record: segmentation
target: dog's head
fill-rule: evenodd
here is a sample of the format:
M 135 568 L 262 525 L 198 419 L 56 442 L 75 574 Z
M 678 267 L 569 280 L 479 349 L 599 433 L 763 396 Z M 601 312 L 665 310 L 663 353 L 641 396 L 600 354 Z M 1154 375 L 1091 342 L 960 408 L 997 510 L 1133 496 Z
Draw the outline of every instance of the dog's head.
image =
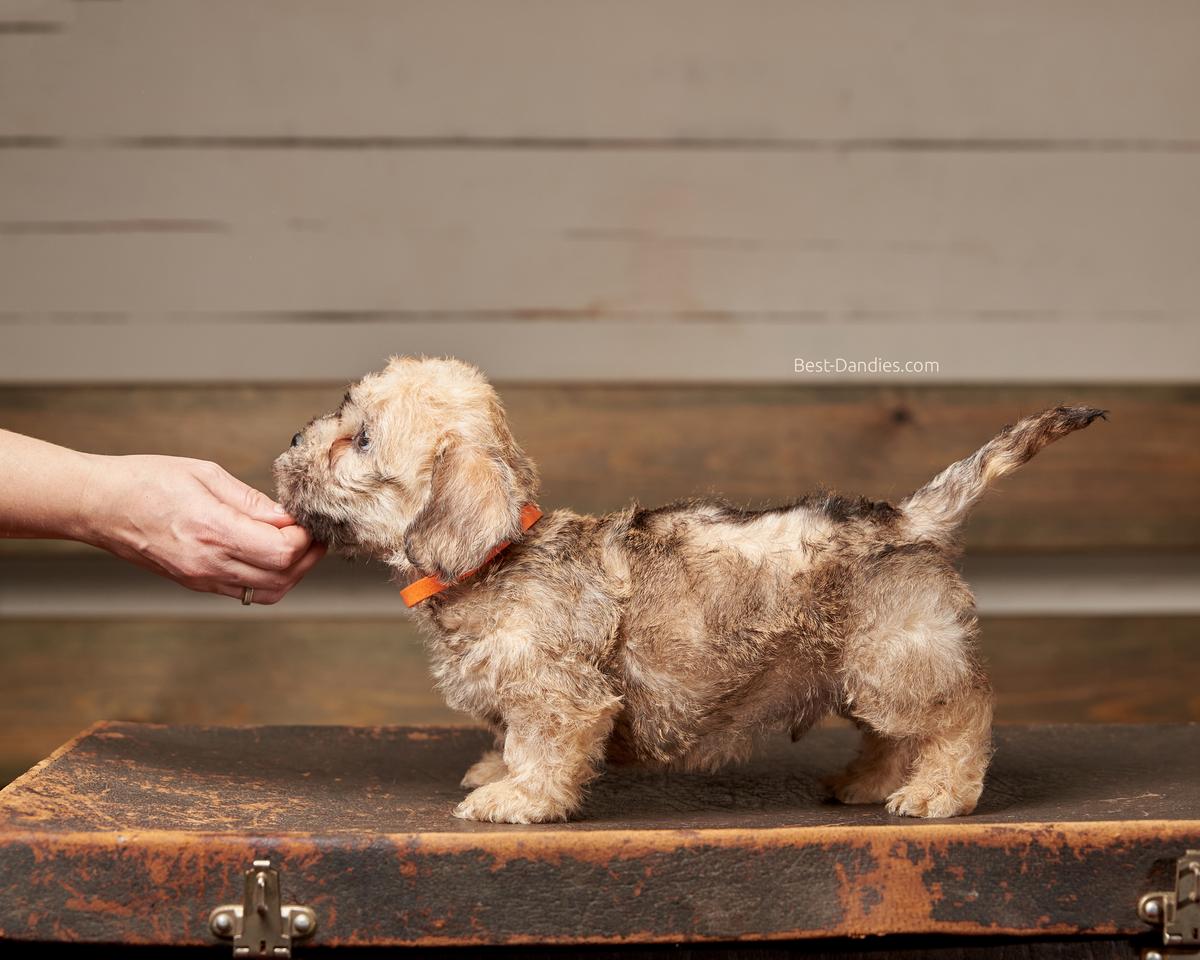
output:
M 512 439 L 498 395 L 477 368 L 456 359 L 394 358 L 382 372 L 368 375 L 349 389 L 340 407 L 305 426 L 273 466 L 280 502 L 314 537 L 343 552 L 364 554 L 452 581 L 478 566 L 498 542 L 519 537 L 521 507 L 535 497 L 538 481 L 535 466 Z

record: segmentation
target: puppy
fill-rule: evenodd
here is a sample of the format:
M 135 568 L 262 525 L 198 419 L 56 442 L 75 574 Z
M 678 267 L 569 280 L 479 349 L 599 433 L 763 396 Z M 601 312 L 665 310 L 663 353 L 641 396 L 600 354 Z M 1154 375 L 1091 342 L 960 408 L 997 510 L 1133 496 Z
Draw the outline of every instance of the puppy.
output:
M 820 493 L 773 509 L 743 510 L 717 500 L 687 500 L 654 509 L 632 507 L 596 518 L 558 509 L 533 523 L 538 471 L 510 434 L 499 398 L 477 368 L 453 359 L 398 359 L 351 387 L 338 409 L 309 423 L 274 464 L 280 501 L 317 538 L 346 553 L 371 555 L 393 567 L 397 582 L 435 590 L 414 607 L 428 640 L 434 679 L 451 707 L 473 714 L 493 730 L 496 746 L 467 771 L 461 785 L 472 790 L 453 812 L 459 818 L 518 823 L 562 820 L 572 815 L 602 761 L 645 763 L 707 771 L 747 757 L 756 735 L 783 728 L 795 739 L 829 713 L 849 718 L 863 731 L 860 755 L 830 785 L 844 803 L 885 803 L 892 814 L 937 818 L 968 814 L 978 801 L 990 755 L 991 692 L 974 651 L 977 624 L 972 593 L 955 569 L 960 525 L 990 482 L 1014 470 L 1047 444 L 1091 423 L 1103 410 L 1059 406 L 1019 421 L 896 505 Z

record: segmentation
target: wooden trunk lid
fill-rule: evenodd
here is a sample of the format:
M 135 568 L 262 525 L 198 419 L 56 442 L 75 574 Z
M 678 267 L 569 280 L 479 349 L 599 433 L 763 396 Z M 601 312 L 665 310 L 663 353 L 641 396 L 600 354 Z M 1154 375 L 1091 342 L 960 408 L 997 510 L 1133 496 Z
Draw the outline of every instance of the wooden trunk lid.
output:
M 284 901 L 312 906 L 320 924 L 314 943 L 394 945 L 784 938 L 927 932 L 970 934 L 1123 934 L 1145 930 L 1135 911 L 1139 894 L 1171 885 L 1174 858 L 1200 844 L 1200 766 L 1183 758 L 1200 756 L 1200 726 L 1057 726 L 998 729 L 995 762 L 977 814 L 953 821 L 916 821 L 887 816 L 880 807 L 846 807 L 826 802 L 818 778 L 841 767 L 854 752 L 854 735 L 846 730 L 818 730 L 797 744 L 773 742 L 748 766 L 711 776 L 641 771 L 612 771 L 597 781 L 578 823 L 529 826 L 478 824 L 452 819 L 462 774 L 489 742 L 485 732 L 469 728 L 188 727 L 106 722 L 89 729 L 0 793 L 0 938 L 170 944 L 212 944 L 207 922 L 212 907 L 242 898 L 242 871 L 260 857 L 281 868 Z

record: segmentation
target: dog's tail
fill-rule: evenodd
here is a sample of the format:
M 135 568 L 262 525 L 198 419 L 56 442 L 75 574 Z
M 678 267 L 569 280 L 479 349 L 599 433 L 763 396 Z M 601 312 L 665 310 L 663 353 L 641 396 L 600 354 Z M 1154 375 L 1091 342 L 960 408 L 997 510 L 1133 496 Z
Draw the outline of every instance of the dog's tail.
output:
M 1106 411 L 1088 406 L 1058 406 L 1024 418 L 1003 428 L 999 434 L 970 456 L 952 464 L 899 504 L 910 534 L 916 538 L 946 541 L 954 537 L 972 505 L 979 500 L 991 482 L 1010 473 L 1030 459 L 1046 445 L 1087 426 L 1099 417 L 1105 417 Z

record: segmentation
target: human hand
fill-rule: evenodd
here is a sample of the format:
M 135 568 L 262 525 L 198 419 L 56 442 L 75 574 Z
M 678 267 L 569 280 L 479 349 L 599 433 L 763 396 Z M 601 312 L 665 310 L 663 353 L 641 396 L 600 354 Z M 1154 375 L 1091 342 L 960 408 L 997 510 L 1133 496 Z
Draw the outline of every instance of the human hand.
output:
M 242 483 L 215 463 L 187 458 L 148 456 L 94 457 L 79 507 L 80 538 L 191 589 L 241 599 L 246 587 L 254 588 L 253 603 L 273 604 L 283 597 L 324 556 L 325 546 L 314 542 L 284 509 L 262 493 Z

